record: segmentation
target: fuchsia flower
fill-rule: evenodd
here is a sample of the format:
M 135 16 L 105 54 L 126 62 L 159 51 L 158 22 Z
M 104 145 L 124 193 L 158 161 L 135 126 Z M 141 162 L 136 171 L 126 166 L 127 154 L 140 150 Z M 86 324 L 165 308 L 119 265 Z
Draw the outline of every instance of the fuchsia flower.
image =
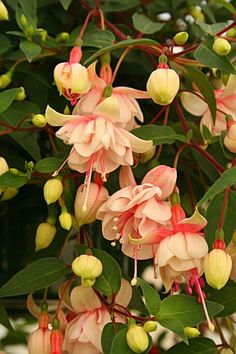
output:
M 181 95 L 181 100 L 184 107 L 190 113 L 195 116 L 202 116 L 201 121 L 201 129 L 204 124 L 208 128 L 212 135 L 220 135 L 222 130 L 226 129 L 226 124 L 225 115 L 230 114 L 233 118 L 236 114 L 236 75 L 231 75 L 227 84 L 223 89 L 214 90 L 215 94 L 217 107 L 218 110 L 216 116 L 215 125 L 213 122 L 211 114 L 209 108 L 207 104 L 204 100 L 199 97 L 200 94 L 197 95 L 193 93 L 187 92 L 183 92 Z
M 141 185 L 137 185 L 134 179 L 130 168 L 122 168 L 120 181 L 122 189 L 113 194 L 99 209 L 96 217 L 102 221 L 102 231 L 105 238 L 114 242 L 120 240 L 122 247 L 122 251 L 127 255 L 135 258 L 135 273 L 134 278 L 136 278 L 137 268 L 137 259 L 145 259 L 152 258 L 155 253 L 155 246 L 134 244 L 130 242 L 130 238 L 139 240 L 140 239 L 144 240 L 154 230 L 161 225 L 166 225 L 169 221 L 171 217 L 171 207 L 168 198 L 173 191 L 176 181 L 176 170 L 165 165 L 161 165 L 148 172 L 142 181 Z
M 70 102 L 74 105 L 81 94 L 84 94 L 89 91 L 90 87 L 90 83 L 87 68 L 79 63 L 82 56 L 82 52 L 80 47 L 74 47 L 70 53 L 70 57 L 68 62 L 59 63 L 54 70 L 54 78 L 60 94 L 62 94 L 68 99 L 72 101 Z
M 39 328 L 34 331 L 34 332 L 30 334 L 28 341 L 28 350 L 29 354 L 49 354 L 51 353 L 51 349 L 50 340 L 51 332 L 48 328 L 50 318 L 47 312 L 41 312 L 39 316 Z
M 67 325 L 64 338 L 63 349 L 67 354 L 102 354 L 101 339 L 102 330 L 106 323 L 111 322 L 110 314 L 105 306 L 101 302 L 95 292 L 92 288 L 85 288 L 81 286 L 77 286 L 72 289 L 71 293 L 66 296 L 64 302 L 67 308 L 75 313 L 76 317 Z M 116 297 L 115 301 L 117 304 L 127 307 L 131 299 L 132 291 L 130 285 L 126 280 L 122 279 L 121 287 Z M 125 319 L 121 315 L 116 315 L 116 322 L 125 322 Z M 61 289 L 62 293 L 63 289 Z
M 145 99 L 149 98 L 147 92 L 135 89 L 128 87 L 116 87 L 112 88 L 111 86 L 108 87 L 106 82 L 102 78 L 98 77 L 95 70 L 96 66 L 96 61 L 87 68 L 91 85 L 91 90 L 86 94 L 81 97 L 74 109 L 73 114 L 89 114 L 94 112 L 99 104 L 104 99 L 104 95 L 106 88 L 109 92 L 111 97 L 117 101 L 117 105 L 119 108 L 119 112 L 116 118 L 116 125 L 124 128 L 127 130 L 131 130 L 137 126 L 134 120 L 134 117 L 138 118 L 143 123 L 143 115 L 138 103 L 136 99 Z

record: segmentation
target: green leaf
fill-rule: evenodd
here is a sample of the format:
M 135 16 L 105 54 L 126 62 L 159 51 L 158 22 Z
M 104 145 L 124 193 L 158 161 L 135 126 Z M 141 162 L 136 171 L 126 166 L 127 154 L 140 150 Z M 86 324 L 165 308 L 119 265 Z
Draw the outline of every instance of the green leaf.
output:
M 126 334 L 128 330 L 128 328 L 124 328 L 116 334 L 115 338 L 113 340 L 111 348 L 110 354 L 132 354 L 134 353 L 129 347 L 126 340 Z M 147 349 L 141 353 L 145 354 L 149 353 L 150 350 L 152 345 L 152 340 L 150 336 L 151 335 L 148 335 L 149 339 L 149 345 Z
M 220 216 L 222 211 L 224 197 L 225 193 L 223 192 L 213 198 L 208 207 L 206 217 L 208 221 L 204 234 L 210 248 L 215 240 L 215 234 L 217 230 Z M 224 239 L 227 246 L 231 241 L 234 229 L 236 229 L 235 207 L 236 203 L 236 191 L 230 191 L 227 206 L 225 212 L 225 216 L 223 228 L 224 232 Z
M 14 89 L 9 89 L 4 91 L 0 93 L 0 113 L 4 112 L 11 104 L 17 95 L 21 90 L 20 88 L 12 88 Z
M 21 5 L 23 12 L 24 13 L 28 15 L 32 18 L 36 18 L 37 2 L 37 0 L 18 0 L 18 3 Z
M 20 44 L 20 48 L 25 55 L 29 62 L 31 62 L 35 57 L 41 53 L 41 46 L 38 44 L 33 42 L 27 41 L 22 41 Z
M 0 305 L 0 324 L 7 328 L 10 332 L 12 332 L 15 330 L 13 329 L 11 324 L 7 313 L 3 305 L 1 303 Z
M 206 338 L 197 338 L 189 340 L 189 345 L 187 345 L 182 342 L 177 344 L 169 349 L 164 353 L 169 354 L 175 354 L 179 353 L 184 354 L 197 354 L 195 353 L 204 354 L 214 354 L 218 353 L 216 345 L 213 340 Z
M 143 33 L 147 34 L 151 34 L 156 32 L 162 29 L 164 25 L 163 23 L 160 23 L 152 21 L 151 19 L 144 15 L 136 12 L 132 17 L 133 25 L 137 30 Z
M 61 260 L 57 258 L 50 257 L 48 258 L 42 258 L 28 265 L 23 269 L 16 274 L 5 284 L 0 288 L 0 298 L 7 297 L 16 296 L 26 294 L 42 289 L 46 288 L 53 285 L 66 275 L 69 274 L 69 271 L 66 264 Z
M 152 140 L 154 145 L 168 144 L 172 144 L 177 140 L 183 141 L 186 142 L 186 138 L 184 136 L 177 134 L 176 133 L 172 128 L 167 126 L 153 125 L 146 125 L 135 129 L 131 131 L 134 135 L 145 140 Z
M 214 91 L 212 86 L 209 80 L 203 72 L 191 66 L 186 66 L 186 69 L 191 80 L 195 82 L 200 91 L 205 99 L 209 107 L 212 116 L 213 122 L 215 122 L 216 112 L 216 101 Z
M 69 7 L 72 1 L 73 0 L 60 0 L 60 2 L 62 5 L 64 9 L 64 10 L 68 10 Z
M 58 169 L 61 165 L 63 163 L 63 159 L 62 159 L 55 157 L 47 157 L 49 158 L 45 158 L 38 161 L 35 166 L 35 171 L 42 173 L 52 173 Z
M 224 306 L 224 308 L 220 313 L 219 312 L 217 317 L 223 317 L 228 316 L 236 312 L 236 284 L 232 281 L 227 284 L 220 290 L 215 290 L 209 295 L 209 299 L 212 301 L 216 302 Z
M 101 7 L 104 12 L 116 12 L 125 11 L 137 6 L 140 4 L 139 0 L 128 0 L 130 1 L 124 0 L 108 0 L 110 1 L 105 1 L 104 4 L 101 4 Z
M 198 203 L 198 207 L 202 205 L 207 201 L 210 199 L 214 198 L 217 195 L 223 191 L 228 187 L 234 184 L 235 184 L 236 178 L 236 166 L 230 169 L 225 171 L 215 182 L 208 190 Z
M 220 56 L 218 55 L 206 46 L 204 45 L 200 45 L 196 50 L 194 53 L 194 56 L 196 60 L 210 68 L 217 68 L 226 72 L 230 74 L 236 74 L 236 71 L 234 65 L 232 64 L 227 56 Z
M 157 291 L 150 285 L 143 280 L 139 278 L 138 279 L 138 285 L 141 287 L 146 305 L 147 308 L 149 312 L 149 314 L 155 315 L 159 312 L 161 304 L 161 300 L 159 295 Z
M 136 46 L 141 45 L 154 46 L 158 44 L 159 43 L 155 41 L 150 39 L 126 39 L 128 40 L 124 40 L 117 43 L 101 49 L 87 59 L 84 63 L 86 65 L 96 60 L 98 57 L 107 52 L 122 48 L 125 48 L 129 46 Z
M 180 321 L 176 318 L 168 317 L 162 317 L 161 319 L 157 319 L 161 326 L 162 326 L 170 330 L 176 334 L 181 338 L 182 338 L 184 342 L 188 344 L 188 340 L 184 331 L 184 327 Z
M 27 183 L 28 181 L 27 177 L 24 175 L 17 175 L 13 174 L 9 171 L 0 176 L 0 186 L 3 187 L 12 187 L 19 188 Z
M 220 23 L 208 24 L 199 20 L 197 20 L 196 23 L 197 24 L 201 27 L 203 31 L 208 33 L 212 35 L 213 36 L 218 32 L 227 27 L 227 23 L 222 22 Z
M 110 296 L 113 294 L 117 294 L 120 288 L 121 282 L 121 270 L 118 264 L 114 258 L 104 251 L 99 249 L 91 248 L 93 255 L 97 257 L 101 261 L 103 265 L 103 270 L 101 275 L 97 278 L 95 283 L 93 287 L 99 291 L 106 296 Z M 75 247 L 76 253 L 78 256 L 85 253 L 85 251 L 89 247 L 76 245 Z
M 198 304 L 195 298 L 190 296 L 180 294 L 182 295 L 175 295 L 169 296 L 162 301 L 160 310 L 157 316 L 159 322 L 163 318 L 172 318 L 177 319 L 184 327 L 189 326 L 193 326 L 197 325 L 205 320 L 205 315 L 202 306 Z M 207 301 L 206 303 L 210 317 L 212 317 L 219 313 L 223 309 L 222 305 L 212 302 Z
M 235 14 L 236 12 L 236 10 L 232 4 L 233 3 L 231 3 L 226 0 L 217 0 L 217 3 L 220 4 L 233 14 Z
M 7 36 L 6 36 L 2 34 L 0 34 L 0 54 L 6 53 L 11 47 L 12 46 L 10 41 Z
M 112 342 L 116 334 L 115 332 L 113 323 L 109 322 L 110 323 L 107 323 L 103 329 L 101 340 L 102 347 L 103 351 L 103 354 L 110 354 L 111 350 Z M 122 329 L 127 326 L 122 323 L 117 323 L 116 321 L 116 327 L 118 331 L 122 330 Z
M 97 48 L 101 48 L 106 47 L 112 45 L 113 41 L 115 41 L 115 37 L 113 33 L 111 31 L 98 29 L 93 29 L 91 30 L 85 33 L 85 34 L 83 38 L 83 46 L 88 46 Z

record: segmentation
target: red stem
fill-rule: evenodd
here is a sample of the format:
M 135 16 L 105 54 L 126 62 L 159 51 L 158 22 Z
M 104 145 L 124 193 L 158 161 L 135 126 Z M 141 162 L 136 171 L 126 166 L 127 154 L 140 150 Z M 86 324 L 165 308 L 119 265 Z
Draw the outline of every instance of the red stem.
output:
M 189 130 L 188 126 L 185 119 L 183 112 L 176 98 L 173 103 L 176 109 L 177 114 L 178 116 L 183 129 L 183 131 L 185 132 L 186 136 Z
M 221 212 L 218 225 L 218 230 L 222 230 L 223 228 L 223 227 L 225 216 L 226 211 L 227 207 L 228 200 L 230 191 L 230 187 L 227 187 L 225 190 L 224 198 Z
M 203 150 L 202 149 L 202 148 L 195 143 L 193 142 L 191 142 L 191 146 L 193 147 L 207 159 L 216 169 L 219 173 L 223 173 L 225 170 L 225 168 L 218 163 L 207 151 Z
M 162 113 L 166 110 L 166 106 L 164 106 L 153 118 L 149 123 L 149 124 L 153 124 L 161 117 Z

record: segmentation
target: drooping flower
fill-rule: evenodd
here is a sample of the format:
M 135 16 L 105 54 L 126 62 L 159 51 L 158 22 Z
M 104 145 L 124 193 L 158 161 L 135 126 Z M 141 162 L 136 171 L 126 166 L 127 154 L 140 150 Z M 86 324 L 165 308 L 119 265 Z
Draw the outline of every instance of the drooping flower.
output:
M 121 169 L 121 173 L 120 182 L 122 189 L 113 194 L 100 208 L 97 214 L 97 218 L 102 220 L 102 231 L 105 238 L 114 242 L 120 239 L 123 253 L 131 257 L 135 258 L 135 272 L 134 279 L 136 278 L 137 268 L 137 259 L 145 259 L 152 258 L 155 253 L 155 246 L 137 245 L 130 242 L 130 237 L 134 239 L 145 239 L 150 233 L 154 229 L 161 225 L 166 225 L 169 221 L 171 217 L 171 207 L 168 198 L 173 191 L 176 181 L 176 170 L 165 165 L 161 165 L 148 172 L 142 181 L 141 185 L 137 185 L 134 179 L 130 168 L 125 168 Z
M 68 354 L 74 354 L 78 353 L 83 354 L 102 354 L 101 339 L 102 330 L 106 323 L 111 322 L 110 316 L 108 310 L 101 302 L 95 292 L 92 288 L 85 288 L 81 286 L 77 286 L 71 290 L 70 295 L 65 298 L 64 302 L 68 309 L 74 312 L 77 316 L 69 322 L 66 328 L 63 346 L 63 350 L 67 351 Z M 123 279 L 121 284 L 121 288 L 116 296 L 115 302 L 120 305 L 127 306 L 130 301 L 132 292 L 129 283 Z M 115 315 L 116 322 L 124 322 L 124 318 L 119 315 Z M 63 292 L 63 288 L 61 288 L 61 292 Z
M 136 99 L 145 99 L 149 98 L 147 92 L 135 89 L 128 87 L 114 87 L 108 86 L 106 82 L 101 78 L 97 76 L 96 71 L 96 61 L 87 68 L 91 85 L 91 88 L 89 92 L 81 97 L 76 105 L 74 109 L 73 114 L 90 114 L 94 112 L 96 108 L 104 99 L 104 98 L 110 96 L 117 101 L 118 110 L 118 114 L 116 120 L 116 124 L 128 130 L 132 129 L 137 126 L 133 118 L 136 117 L 139 121 L 143 122 L 143 115 L 138 103 Z M 110 92 L 108 93 L 106 97 L 106 90 Z
M 51 350 L 50 339 L 51 332 L 48 328 L 49 321 L 49 317 L 48 313 L 43 311 L 39 316 L 39 328 L 34 331 L 34 332 L 30 334 L 28 341 L 28 348 L 29 354 L 51 354 Z
M 87 68 L 79 63 L 82 56 L 82 52 L 80 47 L 74 47 L 70 53 L 70 57 L 68 62 L 64 62 L 57 65 L 54 70 L 54 78 L 60 94 L 62 94 L 71 101 L 72 104 L 75 104 L 80 95 L 85 93 L 89 91 L 90 87 L 90 83 L 88 75 Z
M 226 122 L 225 118 L 226 114 L 232 115 L 233 119 L 236 115 L 236 75 L 230 75 L 227 85 L 223 89 L 219 89 L 214 91 L 216 100 L 217 108 L 216 119 L 214 124 L 212 118 L 211 113 L 207 104 L 201 97 L 199 93 L 196 94 L 188 92 L 183 92 L 181 95 L 181 101 L 184 108 L 190 113 L 195 116 L 201 117 L 201 130 L 204 124 L 207 127 L 212 135 L 216 136 L 220 134 L 222 130 L 226 129 Z

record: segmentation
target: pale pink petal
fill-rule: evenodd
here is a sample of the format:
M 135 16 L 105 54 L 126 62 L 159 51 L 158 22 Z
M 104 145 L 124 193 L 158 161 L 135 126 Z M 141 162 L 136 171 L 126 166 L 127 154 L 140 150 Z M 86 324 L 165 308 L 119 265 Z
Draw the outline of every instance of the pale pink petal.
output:
M 221 103 L 223 107 L 221 109 L 228 114 L 231 114 L 233 117 L 236 113 L 236 86 L 235 88 L 235 93 L 231 95 L 227 96 L 222 100 L 221 99 Z M 220 108 L 220 106 L 217 107 Z
M 69 354 L 101 354 L 101 352 L 95 347 L 90 343 L 84 343 L 76 342 L 73 347 L 73 351 L 68 351 Z
M 187 245 L 185 237 L 183 233 L 180 232 L 173 235 L 169 238 L 169 241 L 168 246 L 173 255 L 177 258 L 181 260 L 185 260 L 189 259 L 189 255 L 187 249 Z
M 169 241 L 170 237 L 165 237 L 160 243 L 157 251 L 155 260 L 159 267 L 161 267 L 167 264 L 169 260 L 169 259 L 173 257 L 173 254 L 169 248 Z
M 161 222 L 169 220 L 171 217 L 171 213 L 170 206 L 168 203 L 164 202 L 160 202 L 155 199 L 156 198 L 151 198 L 145 203 L 142 213 L 143 211 L 143 215 L 145 215 L 149 218 L 157 222 Z
M 95 88 L 93 89 L 92 89 L 86 94 L 81 97 L 74 108 L 73 112 L 71 113 L 76 114 L 83 114 L 92 113 L 100 101 L 102 97 L 102 90 L 99 90 Z
M 61 126 L 67 121 L 75 118 L 75 116 L 71 115 L 66 115 L 59 113 L 53 109 L 48 105 L 47 105 L 45 113 L 45 116 L 47 123 L 53 126 Z
M 97 61 L 94 61 L 87 69 L 88 73 L 90 82 L 91 82 L 91 86 L 94 87 L 98 88 L 103 89 L 106 85 L 105 81 L 98 77 L 96 73 L 96 67 Z
M 160 165 L 148 172 L 142 181 L 142 184 L 149 183 L 159 187 L 160 188 L 162 192 L 161 199 L 164 199 L 168 197 L 173 192 L 176 182 L 177 176 L 177 172 L 175 168 L 172 168 L 164 165 Z
M 119 107 L 118 101 L 115 97 L 111 96 L 107 98 L 106 98 L 100 103 L 98 104 L 93 113 L 97 115 L 101 115 L 103 117 L 107 119 L 113 123 L 119 121 L 120 110 Z
M 132 289 L 130 284 L 127 280 L 123 279 L 121 281 L 121 286 L 119 291 L 116 296 L 115 301 L 116 303 L 125 307 L 127 307 L 131 299 L 132 295 Z
M 235 93 L 236 89 L 236 75 L 230 75 L 229 79 L 225 88 L 223 92 L 220 97 L 220 99 L 225 98 L 225 97 L 230 95 L 234 93 Z
M 152 148 L 153 144 L 151 140 L 144 140 L 139 138 L 125 130 L 123 130 L 122 134 L 128 139 L 131 145 L 133 151 L 139 153 L 143 153 L 147 151 Z
M 208 246 L 206 241 L 203 236 L 197 235 L 199 234 L 185 233 L 186 240 L 187 244 L 187 252 L 189 255 L 189 257 L 197 258 L 201 258 L 206 256 L 208 252 Z
M 137 185 L 131 168 L 130 166 L 121 166 L 121 168 L 119 174 L 119 183 L 121 188 L 124 188 L 128 186 L 133 186 L 133 187 Z
M 150 98 L 150 97 L 146 91 L 143 91 L 136 89 L 128 87 L 124 87 L 120 86 L 121 87 L 116 87 L 112 90 L 114 90 L 114 93 L 118 93 L 124 95 L 126 95 L 132 98 L 139 99 L 146 99 Z
M 174 269 L 176 271 L 180 271 L 182 272 L 190 270 L 194 268 L 195 268 L 195 264 L 193 259 L 186 260 L 182 260 L 176 257 L 174 257 L 170 259 L 169 262 L 170 267 Z
M 186 92 L 182 92 L 180 96 L 182 104 L 186 111 L 187 111 L 193 115 L 196 116 L 201 116 L 209 109 L 208 106 L 205 101 L 195 94 L 194 93 Z
M 78 313 L 84 312 L 87 311 L 92 311 L 101 307 L 101 302 L 92 288 L 86 288 L 82 286 L 77 286 L 72 289 L 70 297 L 72 308 Z
M 102 332 L 98 329 L 97 318 L 98 314 L 96 310 L 94 313 L 89 316 L 83 325 L 83 330 L 85 333 L 85 334 L 89 341 L 90 342 L 94 345 L 96 349 L 102 352 L 101 341 L 101 336 Z M 109 316 L 108 312 L 106 310 L 102 310 L 105 311 L 107 316 L 104 319 L 102 328 L 103 327 L 104 327 L 107 322 L 109 322 L 110 317 Z

